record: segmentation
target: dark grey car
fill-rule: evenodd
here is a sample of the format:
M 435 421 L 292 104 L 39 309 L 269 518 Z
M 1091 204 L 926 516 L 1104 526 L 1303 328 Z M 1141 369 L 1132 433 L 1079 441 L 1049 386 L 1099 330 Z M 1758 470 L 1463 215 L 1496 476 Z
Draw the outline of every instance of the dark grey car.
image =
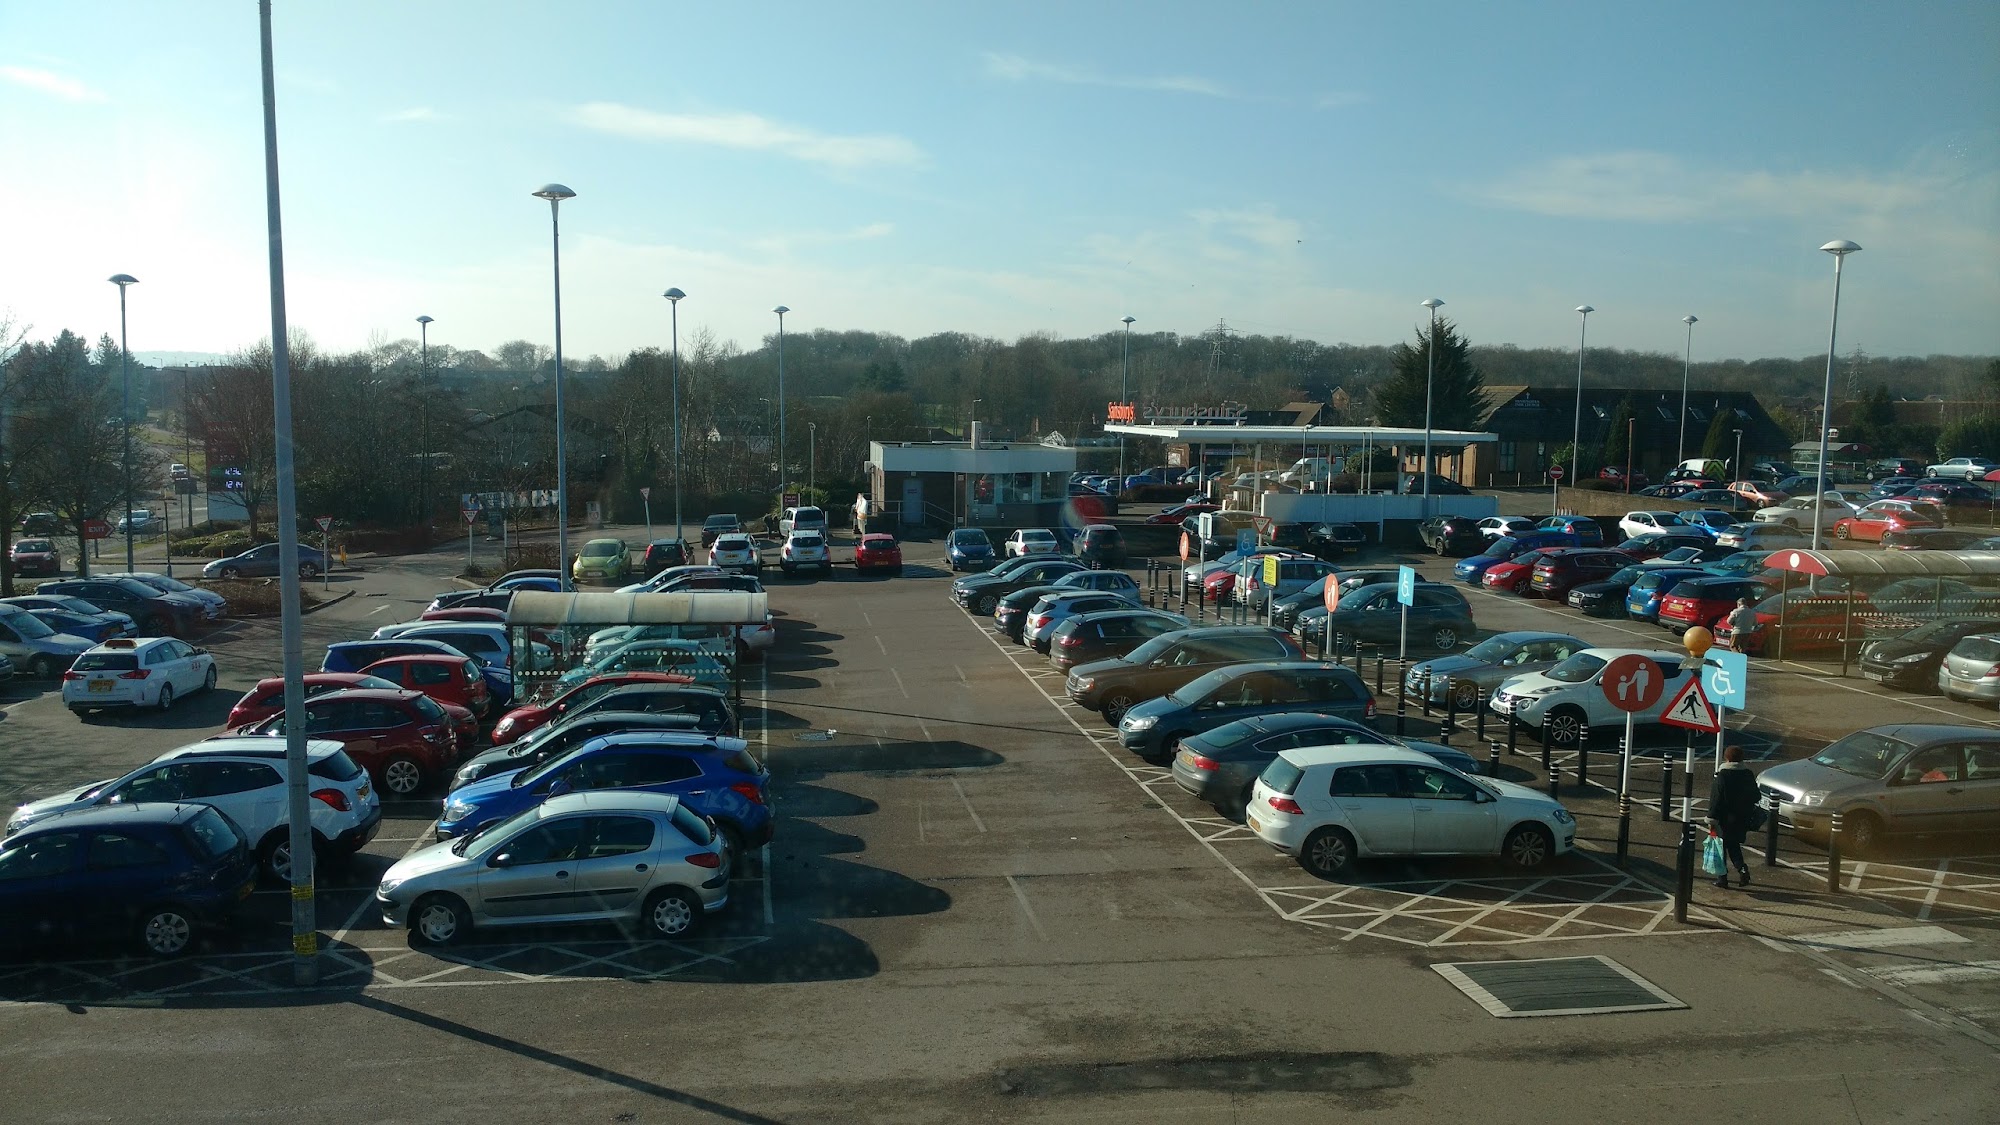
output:
M 1291 712 L 1241 719 L 1183 739 L 1171 764 L 1173 778 L 1183 789 L 1223 811 L 1240 816 L 1253 786 L 1265 767 L 1283 750 L 1306 746 L 1337 745 L 1394 745 L 1419 750 L 1466 774 L 1483 774 L 1482 766 L 1468 753 L 1440 744 L 1403 739 L 1378 732 L 1367 724 L 1335 715 L 1311 712 Z
M 1533 631 L 1499 633 L 1464 652 L 1412 664 L 1405 676 L 1405 694 L 1421 698 L 1427 689 L 1432 703 L 1443 705 L 1453 696 L 1460 711 L 1469 711 L 1504 680 L 1523 673 L 1547 669 L 1589 646 L 1587 642 L 1567 634 Z
M 1780 799 L 1780 815 L 1802 835 L 1825 836 L 1833 813 L 1842 813 L 1842 847 L 1858 854 L 1868 854 L 1888 835 L 1983 832 L 1989 840 L 2000 831 L 2000 730 L 1983 727 L 1907 724 L 1872 727 L 1846 736 L 1810 758 L 1770 767 L 1758 776 L 1762 793 Z

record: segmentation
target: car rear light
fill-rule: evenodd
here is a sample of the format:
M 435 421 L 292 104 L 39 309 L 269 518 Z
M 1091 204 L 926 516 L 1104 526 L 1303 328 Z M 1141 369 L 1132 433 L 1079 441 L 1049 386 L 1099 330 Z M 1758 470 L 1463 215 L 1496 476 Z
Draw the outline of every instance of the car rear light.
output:
M 764 805 L 764 795 L 759 787 L 751 783 L 737 783 L 729 786 L 730 790 L 742 796 L 754 804 Z
M 1057 638 L 1057 643 L 1063 647 L 1073 647 L 1080 646 L 1083 642 L 1081 634 L 1070 634 Z
M 691 854 L 685 858 L 690 864 L 707 869 L 719 869 L 721 865 L 721 858 L 717 853 L 704 851 Z
M 1274 795 L 1268 799 L 1267 803 L 1274 809 L 1279 812 L 1295 815 L 1303 815 L 1303 808 L 1291 797 Z
M 118 678 L 125 680 L 144 680 L 148 678 L 150 674 L 150 670 L 146 669 L 136 669 L 119 674 Z
M 1990 678 L 2000 676 L 2000 664 L 1995 664 L 1984 673 L 1984 677 Z
M 1216 760 L 1206 756 L 1197 754 L 1190 756 L 1188 764 L 1191 768 L 1200 770 L 1213 771 L 1219 768 L 1219 764 Z
M 83 673 L 72 671 L 66 671 L 61 674 L 64 681 L 79 681 L 86 678 Z
M 349 812 L 349 804 L 346 795 L 339 790 L 331 788 L 313 790 L 310 795 L 314 799 L 319 800 L 335 811 L 342 812 Z
M 1049 619 L 1049 615 L 1044 614 L 1030 615 L 1029 622 L 1030 625 L 1038 628 L 1047 623 Z
M 1366 701 L 1364 707 L 1364 718 L 1371 720 L 1377 717 L 1377 707 L 1375 699 L 1371 696 Z

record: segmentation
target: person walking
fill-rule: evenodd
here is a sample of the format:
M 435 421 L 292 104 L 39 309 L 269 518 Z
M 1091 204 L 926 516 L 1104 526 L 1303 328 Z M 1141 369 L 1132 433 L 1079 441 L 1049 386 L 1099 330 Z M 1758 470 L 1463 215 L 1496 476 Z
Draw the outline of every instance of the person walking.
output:
M 1727 615 L 1726 624 L 1729 634 L 1728 644 L 1731 650 L 1748 653 L 1748 634 L 1754 630 L 1756 623 L 1756 615 L 1753 599 L 1746 596 L 1741 599 L 1737 607 Z
M 1761 797 L 1754 774 L 1743 762 L 1743 749 L 1732 744 L 1723 751 L 1723 765 L 1714 773 L 1708 807 L 1710 828 L 1721 837 L 1726 865 L 1718 875 L 1715 886 L 1729 888 L 1727 865 L 1732 865 L 1738 870 L 1742 886 L 1748 886 L 1750 879 L 1742 845 L 1758 819 Z

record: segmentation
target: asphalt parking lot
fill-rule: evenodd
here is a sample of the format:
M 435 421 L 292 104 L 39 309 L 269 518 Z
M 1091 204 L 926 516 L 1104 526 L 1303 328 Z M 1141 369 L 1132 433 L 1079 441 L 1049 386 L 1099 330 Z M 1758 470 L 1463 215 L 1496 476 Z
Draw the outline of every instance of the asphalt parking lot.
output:
M 373 874 L 425 839 L 434 805 L 397 805 L 364 855 L 321 876 L 322 984 L 291 987 L 281 891 L 260 893 L 243 928 L 184 960 L 161 966 L 104 950 L 0 968 L 0 1063 L 14 1077 L 0 1119 L 51 1120 L 149 1115 L 166 1121 L 285 1113 L 296 1119 L 883 1121 L 966 1119 L 1209 1121 L 1257 1115 L 1426 1121 L 1450 1112 L 1533 1120 L 1639 1119 L 1770 1106 L 1778 1119 L 1987 1121 L 2000 1109 L 1991 1081 L 1998 970 L 1989 861 L 1958 853 L 1849 868 L 1857 889 L 1758 941 L 1755 912 L 1811 897 L 1787 886 L 1710 903 L 1676 925 L 1656 884 L 1608 859 L 1602 820 L 1580 815 L 1586 848 L 1530 878 L 1478 861 L 1372 864 L 1343 884 L 1317 882 L 1117 747 L 1027 655 L 950 604 L 934 546 L 912 542 L 902 579 L 768 577 L 779 645 L 745 685 L 747 731 L 773 766 L 777 834 L 712 928 L 685 943 L 631 943 L 614 929 L 506 934 L 438 955 L 385 928 L 366 906 Z M 276 666 L 275 628 L 246 622 L 213 639 L 224 689 L 172 713 L 82 725 L 47 698 L 12 690 L 0 704 L 0 795 L 15 800 L 101 777 L 213 729 L 237 691 Z M 1607 956 L 1687 1007 L 1529 1021 L 1493 1019 L 1433 965 Z M 356 596 L 308 617 L 308 652 L 413 612 L 451 569 L 442 557 L 382 563 L 353 578 Z M 1753 723 L 1783 723 L 1794 740 L 1887 705 L 1795 676 L 1753 699 Z M 1482 628 L 1548 627 L 1542 607 L 1473 599 Z M 421 1104 L 395 1098 L 422 1082 Z M 1877 901 L 1913 899 L 1900 915 Z

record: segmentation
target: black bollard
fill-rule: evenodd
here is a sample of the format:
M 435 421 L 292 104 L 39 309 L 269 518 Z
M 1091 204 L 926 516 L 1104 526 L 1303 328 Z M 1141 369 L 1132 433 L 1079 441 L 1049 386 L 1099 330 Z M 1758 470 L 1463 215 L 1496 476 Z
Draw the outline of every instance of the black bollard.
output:
M 1589 786 L 1588 772 L 1589 762 L 1589 736 L 1587 723 L 1579 723 L 1576 747 L 1577 753 L 1576 782 L 1579 788 Z
M 1431 700 L 1433 681 L 1429 669 L 1426 669 L 1422 680 L 1422 696 L 1421 701 L 1422 713 L 1425 718 L 1429 718 L 1431 714 Z M 1408 687 L 1408 682 L 1405 678 L 1405 691 Z M 1447 680 L 1447 690 L 1450 684 Z
M 1448 678 L 1445 685 L 1447 694 L 1446 712 L 1440 733 L 1440 740 L 1442 744 L 1449 745 L 1451 737 L 1458 730 L 1456 703 L 1452 693 L 1452 684 Z
M 1839 894 L 1841 890 L 1841 881 L 1842 858 L 1841 852 L 1842 814 L 1838 811 L 1834 811 L 1830 819 L 1827 853 L 1826 890 L 1828 894 Z
M 1769 807 L 1767 811 L 1765 851 L 1764 862 L 1766 866 L 1776 866 L 1779 835 L 1779 797 L 1774 793 L 1768 800 Z
M 1383 655 L 1378 645 L 1375 661 L 1375 691 L 1378 696 L 1384 693 L 1384 675 L 1385 664 Z
M 1488 744 L 1487 776 L 1498 778 L 1500 763 L 1501 743 L 1497 740 L 1492 740 Z
M 1539 732 L 1540 738 L 1541 761 L 1542 767 L 1546 773 L 1553 777 L 1554 773 L 1551 762 L 1551 751 L 1550 728 L 1545 716 Z
M 1476 711 L 1474 720 L 1475 726 L 1475 739 L 1479 741 L 1486 741 L 1487 705 L 1483 693 L 1475 692 L 1474 701 Z
M 1692 893 L 1695 858 L 1695 826 L 1691 823 L 1682 823 L 1681 834 L 1676 853 L 1676 878 L 1674 900 L 1674 914 L 1676 922 L 1684 924 L 1687 920 L 1688 903 Z
M 1406 731 L 1407 703 L 1406 672 L 1399 666 L 1399 691 L 1397 697 L 1396 724 L 1396 734 L 1400 737 L 1405 735 Z
M 1631 812 L 1632 800 L 1628 792 L 1619 797 L 1619 822 L 1616 846 L 1616 862 L 1620 868 L 1627 866 L 1629 851 L 1631 824 Z
M 1559 800 L 1559 788 L 1560 784 L 1559 775 L 1554 772 L 1548 773 L 1547 782 L 1548 792 L 1551 800 Z
M 1517 740 L 1519 723 L 1509 716 L 1504 720 L 1507 737 L 1507 749 L 1510 757 L 1517 753 Z
M 1662 755 L 1662 776 L 1659 812 L 1661 822 L 1670 820 L 1670 807 L 1672 799 L 1674 766 L 1671 756 Z

